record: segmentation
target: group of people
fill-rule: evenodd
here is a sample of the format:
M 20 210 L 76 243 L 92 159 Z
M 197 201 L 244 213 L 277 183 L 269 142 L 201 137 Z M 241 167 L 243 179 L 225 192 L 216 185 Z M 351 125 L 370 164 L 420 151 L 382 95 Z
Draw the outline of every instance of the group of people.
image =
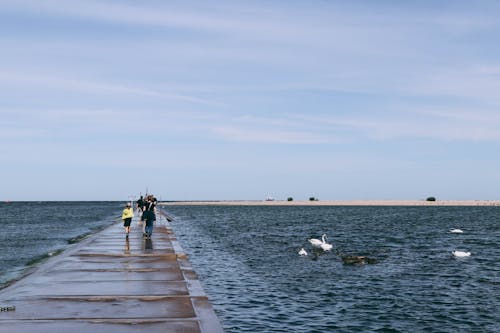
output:
M 140 223 L 142 224 L 144 223 L 143 237 L 147 239 L 151 237 L 153 230 L 153 225 L 156 218 L 156 213 L 157 199 L 152 195 L 148 195 L 144 198 L 141 194 L 141 197 L 136 201 L 137 207 L 137 212 L 141 214 Z M 131 203 L 127 202 L 126 206 L 123 211 L 122 214 L 123 225 L 125 229 L 126 239 L 128 239 L 130 231 L 132 218 L 134 217 L 134 212 Z

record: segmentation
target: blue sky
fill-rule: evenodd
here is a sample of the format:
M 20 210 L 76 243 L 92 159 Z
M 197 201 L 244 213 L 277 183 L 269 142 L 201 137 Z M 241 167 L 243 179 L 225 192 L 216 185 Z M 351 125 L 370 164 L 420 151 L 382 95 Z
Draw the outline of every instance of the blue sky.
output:
M 422 199 L 431 196 L 447 200 L 500 199 L 500 43 L 500 3 L 493 1 L 219 1 L 87 1 L 1 0 L 0 7 L 0 158 L 2 173 L 0 200 L 124 200 L 148 189 L 163 200 L 263 199 L 267 196 L 305 200 L 312 196 L 321 200 Z

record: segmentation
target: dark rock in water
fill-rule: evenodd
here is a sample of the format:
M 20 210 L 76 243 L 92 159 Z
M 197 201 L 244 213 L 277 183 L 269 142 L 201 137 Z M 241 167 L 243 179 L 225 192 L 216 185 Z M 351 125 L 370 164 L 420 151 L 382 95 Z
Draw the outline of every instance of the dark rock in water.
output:
M 349 256 L 345 255 L 341 257 L 341 258 L 344 264 L 352 265 L 356 264 L 360 265 L 369 264 L 374 264 L 378 262 L 376 259 L 367 257 L 365 256 Z

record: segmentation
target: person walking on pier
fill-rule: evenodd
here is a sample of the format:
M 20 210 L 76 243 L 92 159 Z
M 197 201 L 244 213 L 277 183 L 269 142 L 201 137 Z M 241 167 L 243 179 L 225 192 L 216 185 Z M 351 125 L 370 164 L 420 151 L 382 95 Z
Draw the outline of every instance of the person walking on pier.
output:
M 156 203 L 153 199 L 153 195 L 147 196 L 147 200 L 144 213 L 143 212 L 143 216 L 146 222 L 145 228 L 144 237 L 149 238 L 151 237 L 153 230 L 153 224 L 156 219 L 155 213 L 156 207 Z
M 139 199 L 137 201 L 137 212 L 138 214 L 142 214 L 144 206 L 144 204 L 145 204 L 143 196 L 141 195 Z
M 139 215 L 139 219 L 137 222 L 137 226 L 142 225 L 145 219 L 145 217 L 144 213 L 146 202 L 146 198 L 145 198 L 141 195 L 139 199 L 137 201 L 137 212 Z M 142 229 L 144 229 L 144 226 L 142 226 Z
M 132 219 L 134 215 L 133 208 L 131 207 L 131 203 L 127 203 L 122 213 L 122 219 L 124 224 L 123 225 L 125 228 L 126 235 L 126 239 L 128 239 L 130 231 L 130 227 Z

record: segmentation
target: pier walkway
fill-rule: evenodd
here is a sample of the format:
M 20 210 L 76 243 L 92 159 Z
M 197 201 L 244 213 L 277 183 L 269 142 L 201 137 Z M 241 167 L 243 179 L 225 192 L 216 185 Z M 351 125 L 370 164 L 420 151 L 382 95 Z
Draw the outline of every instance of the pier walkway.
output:
M 28 276 L 0 291 L 0 306 L 7 311 L 0 311 L 0 333 L 18 333 L 89 332 L 94 333 L 163 332 L 223 332 L 222 327 L 189 262 L 167 222 L 163 217 L 155 226 L 152 239 L 142 239 L 142 231 L 134 218 L 129 241 L 125 239 L 122 223 L 117 223 L 86 239 L 59 255 L 49 259 Z

